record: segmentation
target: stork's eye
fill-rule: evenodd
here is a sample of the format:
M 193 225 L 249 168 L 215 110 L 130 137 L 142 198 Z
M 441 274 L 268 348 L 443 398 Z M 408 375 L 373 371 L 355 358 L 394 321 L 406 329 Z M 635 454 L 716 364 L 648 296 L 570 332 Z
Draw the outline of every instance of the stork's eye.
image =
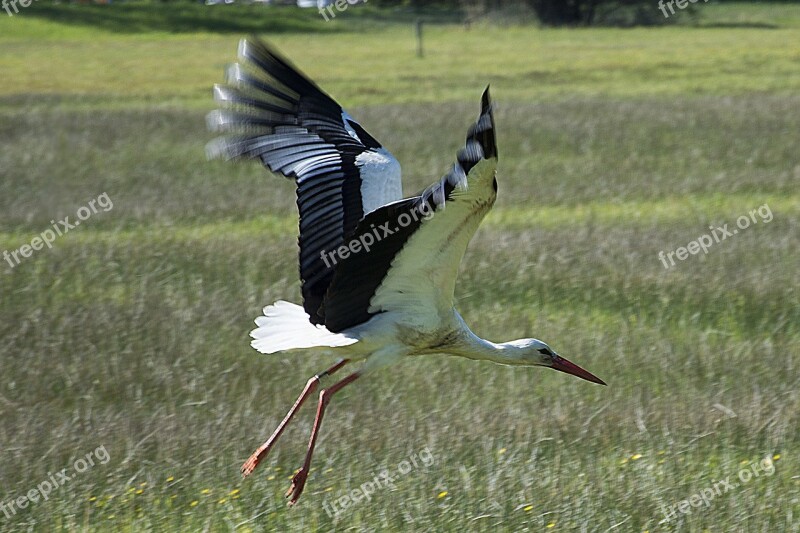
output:
M 538 350 L 541 354 L 549 356 L 553 356 L 554 355 L 552 351 L 547 348 L 543 348 Z

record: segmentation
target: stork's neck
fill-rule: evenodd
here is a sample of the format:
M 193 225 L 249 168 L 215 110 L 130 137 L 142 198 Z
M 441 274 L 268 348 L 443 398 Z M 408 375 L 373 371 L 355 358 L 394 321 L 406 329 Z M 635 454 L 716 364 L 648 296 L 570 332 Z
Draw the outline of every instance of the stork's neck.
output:
M 456 319 L 459 324 L 460 335 L 458 341 L 454 343 L 449 352 L 455 355 L 475 360 L 485 360 L 506 365 L 514 365 L 525 364 L 524 359 L 525 349 L 510 343 L 496 343 L 483 339 L 472 332 L 457 312 L 455 312 Z

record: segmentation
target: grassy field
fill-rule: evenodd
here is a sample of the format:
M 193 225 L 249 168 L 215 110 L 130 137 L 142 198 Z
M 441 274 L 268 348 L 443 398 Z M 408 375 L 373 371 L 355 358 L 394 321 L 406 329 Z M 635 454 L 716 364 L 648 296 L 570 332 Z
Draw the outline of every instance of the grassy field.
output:
M 16 266 L 0 264 L 0 531 L 645 531 L 800 532 L 800 58 L 800 5 L 698 5 L 700 19 L 660 29 L 543 29 L 525 25 L 473 24 L 468 30 L 439 13 L 426 30 L 424 59 L 416 58 L 409 16 L 353 7 L 328 24 L 312 11 L 161 5 L 68 6 L 41 3 L 0 22 L 0 251 L 14 251 L 94 200 L 102 209 Z M 205 161 L 205 112 L 213 108 L 209 89 L 235 55 L 237 39 L 253 30 L 272 40 L 347 107 L 402 162 L 406 193 L 412 193 L 445 173 L 478 110 L 479 93 L 490 82 L 497 107 L 500 158 L 498 203 L 468 249 L 457 290 L 458 308 L 477 333 L 492 340 L 534 336 L 609 382 L 604 388 L 544 369 L 515 369 L 448 358 L 408 360 L 342 392 L 330 407 L 305 494 L 296 508 L 287 509 L 282 496 L 305 451 L 314 409 L 306 408 L 253 478 L 242 482 L 238 467 L 275 427 L 310 375 L 332 363 L 325 354 L 260 356 L 249 347 L 248 332 L 261 307 L 278 299 L 298 300 L 294 188 L 253 165 Z M 744 215 L 750 226 L 667 269 L 658 258 L 721 226 L 735 228 Z M 395 482 L 331 517 L 336 500 L 386 470 Z M 664 510 L 716 487 L 713 498 L 662 524 Z M 9 503 L 49 482 L 48 499 L 9 510 Z

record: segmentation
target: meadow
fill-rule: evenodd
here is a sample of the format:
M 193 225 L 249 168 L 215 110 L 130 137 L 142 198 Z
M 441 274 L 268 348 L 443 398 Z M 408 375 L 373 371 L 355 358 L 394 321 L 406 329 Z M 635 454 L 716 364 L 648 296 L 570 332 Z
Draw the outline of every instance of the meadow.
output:
M 546 29 L 502 20 L 463 25 L 435 12 L 425 27 L 425 56 L 416 58 L 410 15 L 354 6 L 327 24 L 315 11 L 244 6 L 129 4 L 79 6 L 37 3 L 13 16 L 0 19 L 0 253 L 15 251 L 106 193 L 109 202 L 52 243 L 15 264 L 0 259 L 0 506 L 0 531 L 574 531 L 799 532 L 800 517 L 800 5 L 699 5 L 700 19 L 663 28 Z M 412 194 L 446 172 L 476 115 L 482 89 L 490 83 L 496 104 L 499 153 L 499 198 L 463 259 L 456 306 L 477 334 L 493 340 L 535 336 L 609 383 L 602 387 L 545 369 L 510 368 L 446 357 L 409 359 L 341 392 L 328 411 L 306 491 L 297 507 L 287 509 L 283 495 L 304 455 L 314 409 L 306 407 L 255 474 L 242 482 L 238 467 L 273 430 L 310 376 L 333 363 L 326 354 L 259 355 L 250 348 L 248 334 L 262 307 L 278 299 L 300 302 L 296 260 L 297 218 L 292 184 L 254 165 L 205 160 L 205 113 L 212 109 L 211 88 L 235 56 L 238 38 L 253 31 L 272 41 L 349 110 L 403 165 L 405 193 Z M 659 258 L 726 224 L 732 230 L 743 215 L 749 227 L 666 269 Z M 386 470 L 395 481 L 345 509 L 334 502 Z M 48 481 L 53 489 L 21 510 L 7 505 Z M 731 484 L 694 506 L 724 479 Z

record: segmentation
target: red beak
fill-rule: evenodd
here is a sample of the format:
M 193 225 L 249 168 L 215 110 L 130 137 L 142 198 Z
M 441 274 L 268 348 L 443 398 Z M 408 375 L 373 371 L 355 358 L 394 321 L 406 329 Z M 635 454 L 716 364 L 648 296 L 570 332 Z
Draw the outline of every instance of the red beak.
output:
M 553 364 L 551 367 L 556 370 L 570 374 L 591 382 L 603 385 L 607 385 L 604 381 L 575 364 L 559 356 L 555 356 Z

